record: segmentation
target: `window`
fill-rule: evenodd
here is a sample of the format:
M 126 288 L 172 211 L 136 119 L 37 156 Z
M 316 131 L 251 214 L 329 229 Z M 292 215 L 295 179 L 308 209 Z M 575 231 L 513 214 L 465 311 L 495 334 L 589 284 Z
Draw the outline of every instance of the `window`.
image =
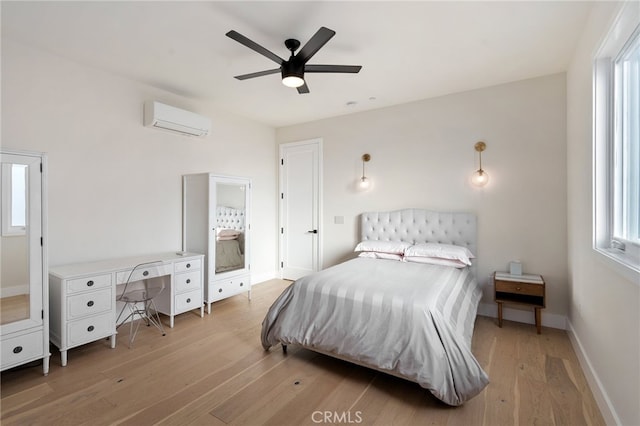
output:
M 2 186 L 3 201 L 2 214 L 2 235 L 24 235 L 27 224 L 27 194 L 26 189 L 28 165 L 18 164 L 2 163 Z
M 638 4 L 626 3 L 611 28 L 595 58 L 594 67 L 594 246 L 597 251 L 632 272 L 636 282 L 640 268 L 640 20 L 637 10 Z

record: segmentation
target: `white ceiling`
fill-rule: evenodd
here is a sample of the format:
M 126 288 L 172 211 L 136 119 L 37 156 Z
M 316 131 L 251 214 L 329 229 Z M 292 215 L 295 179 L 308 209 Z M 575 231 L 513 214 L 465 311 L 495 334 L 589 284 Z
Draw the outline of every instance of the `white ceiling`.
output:
M 107 2 L 2 2 L 2 37 L 51 52 L 75 61 L 103 69 L 188 97 L 211 103 L 219 108 L 277 127 L 398 104 L 442 95 L 565 71 L 593 3 L 568 1 L 446 2 L 351 1 L 169 2 L 163 1 Z M 235 30 L 282 57 L 289 57 L 283 41 L 288 38 L 298 38 L 303 45 L 323 25 L 337 33 L 308 63 L 362 65 L 360 74 L 306 74 L 310 93 L 303 95 L 282 85 L 278 73 L 240 82 L 232 76 L 278 67 L 273 62 L 225 36 L 230 29 Z

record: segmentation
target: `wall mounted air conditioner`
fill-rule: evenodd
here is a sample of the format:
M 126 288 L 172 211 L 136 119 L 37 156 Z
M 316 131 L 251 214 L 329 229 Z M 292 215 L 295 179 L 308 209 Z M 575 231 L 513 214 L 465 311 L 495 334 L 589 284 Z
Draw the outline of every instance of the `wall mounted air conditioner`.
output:
M 209 118 L 184 110 L 154 101 L 148 101 L 144 103 L 144 125 L 146 126 L 179 133 L 184 135 L 193 136 L 205 136 L 210 132 L 211 126 L 211 121 Z

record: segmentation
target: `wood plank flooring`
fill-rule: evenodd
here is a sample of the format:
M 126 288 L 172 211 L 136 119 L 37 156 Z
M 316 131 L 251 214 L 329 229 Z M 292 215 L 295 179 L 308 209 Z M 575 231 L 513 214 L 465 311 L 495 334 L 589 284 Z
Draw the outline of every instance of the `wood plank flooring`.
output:
M 1 373 L 1 420 L 2 425 L 222 425 L 302 425 L 335 424 L 390 425 L 605 425 L 565 331 L 546 328 L 537 336 L 535 326 L 506 321 L 500 329 L 493 318 L 477 317 L 472 350 L 492 381 L 480 395 L 460 407 L 448 407 L 416 384 L 299 348 L 290 347 L 287 356 L 277 347 L 266 353 L 260 345 L 261 322 L 269 306 L 289 282 L 274 280 L 253 287 L 252 301 L 241 295 L 214 304 L 213 313 L 202 318 L 194 313 L 180 314 L 164 338 L 153 328 L 141 328 L 131 350 L 127 346 L 128 330 L 121 331 L 116 349 L 110 349 L 107 339 L 69 350 L 67 368 L 60 367 L 60 353 L 52 346 L 51 370 L 47 377 L 41 376 L 41 367 L 36 363 Z
M 29 318 L 29 295 L 27 294 L 13 296 L 0 298 L 0 324 L 7 324 L 19 320 Z

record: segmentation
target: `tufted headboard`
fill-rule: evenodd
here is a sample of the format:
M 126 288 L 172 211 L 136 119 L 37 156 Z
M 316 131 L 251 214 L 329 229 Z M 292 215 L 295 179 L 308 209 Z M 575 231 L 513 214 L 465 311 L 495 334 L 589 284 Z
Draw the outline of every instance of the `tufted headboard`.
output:
M 234 208 L 222 206 L 218 206 L 216 210 L 217 228 L 231 229 L 243 232 L 245 231 L 245 211 L 241 209 Z
M 387 212 L 368 212 L 361 215 L 360 232 L 362 241 L 368 240 L 389 241 L 402 241 L 414 244 L 421 243 L 436 243 L 453 244 L 466 247 L 477 256 L 476 229 L 476 217 L 474 213 L 454 212 L 441 212 L 418 209 L 405 209 Z

